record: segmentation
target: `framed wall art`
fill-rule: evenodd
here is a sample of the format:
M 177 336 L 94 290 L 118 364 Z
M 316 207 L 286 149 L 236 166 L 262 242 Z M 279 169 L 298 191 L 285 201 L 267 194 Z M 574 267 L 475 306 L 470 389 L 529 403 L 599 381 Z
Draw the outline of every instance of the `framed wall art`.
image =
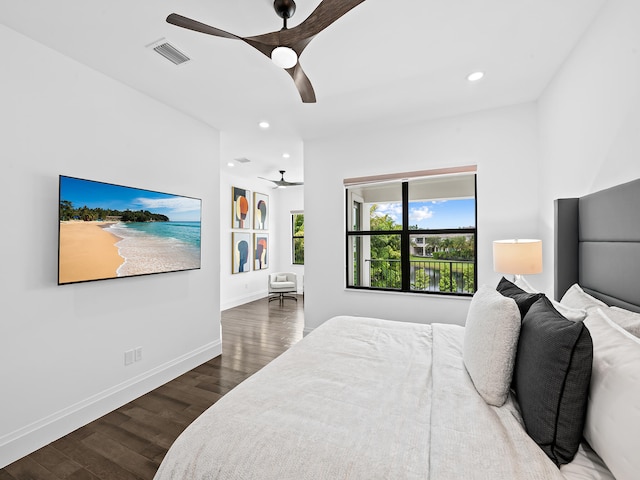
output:
M 259 270 L 268 268 L 268 246 L 269 246 L 267 233 L 254 233 L 254 270 Z
M 197 269 L 201 268 L 201 199 L 91 180 L 59 175 L 59 186 L 58 285 L 99 280 Z
M 256 230 L 268 230 L 269 226 L 269 199 L 268 195 L 260 193 L 254 192 L 253 203 L 254 208 L 253 212 L 254 228 Z
M 250 191 L 236 187 L 232 187 L 232 228 L 246 229 L 250 228 L 250 207 L 249 203 L 250 195 Z
M 251 234 L 242 232 L 232 232 L 232 274 L 249 272 L 251 263 L 249 260 L 252 251 L 251 244 Z

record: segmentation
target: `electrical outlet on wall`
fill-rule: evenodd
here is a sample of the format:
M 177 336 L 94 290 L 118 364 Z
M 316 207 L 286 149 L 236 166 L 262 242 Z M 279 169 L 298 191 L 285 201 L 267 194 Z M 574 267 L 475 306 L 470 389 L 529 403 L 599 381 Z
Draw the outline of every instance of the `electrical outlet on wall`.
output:
M 124 362 L 125 366 L 131 365 L 132 363 L 141 361 L 142 359 L 142 347 L 137 347 L 134 349 L 128 350 L 124 352 L 124 358 L 125 356 Z
M 124 362 L 125 366 L 132 364 L 135 361 L 134 350 L 127 350 L 129 351 L 125 351 L 124 358 Z

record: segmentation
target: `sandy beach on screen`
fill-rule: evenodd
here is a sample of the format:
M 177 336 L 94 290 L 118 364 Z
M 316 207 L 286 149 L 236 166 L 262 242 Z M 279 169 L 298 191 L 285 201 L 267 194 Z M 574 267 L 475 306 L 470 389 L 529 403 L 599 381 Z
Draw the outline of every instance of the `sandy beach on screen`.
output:
M 60 254 L 59 283 L 64 283 L 117 277 L 116 270 L 125 261 L 118 253 L 118 249 L 114 244 L 121 239 L 103 228 L 113 224 L 106 222 L 62 221 L 60 225 Z

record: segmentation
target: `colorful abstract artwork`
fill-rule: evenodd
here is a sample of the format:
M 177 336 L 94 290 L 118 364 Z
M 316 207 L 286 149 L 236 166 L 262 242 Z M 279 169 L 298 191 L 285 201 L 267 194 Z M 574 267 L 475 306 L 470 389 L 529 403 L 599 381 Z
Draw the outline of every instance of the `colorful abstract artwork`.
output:
M 249 260 L 252 251 L 251 246 L 251 233 L 233 232 L 232 235 L 232 273 L 242 273 L 250 271 L 251 267 L 250 266 L 251 264 Z
M 268 230 L 269 226 L 269 196 L 264 194 L 255 192 L 254 195 L 254 210 L 253 214 L 254 228 L 256 230 Z
M 250 207 L 249 205 L 250 191 L 236 187 L 232 187 L 232 228 L 246 229 L 250 228 Z
M 254 270 L 264 269 L 268 268 L 268 234 L 264 233 L 255 233 L 254 236 Z

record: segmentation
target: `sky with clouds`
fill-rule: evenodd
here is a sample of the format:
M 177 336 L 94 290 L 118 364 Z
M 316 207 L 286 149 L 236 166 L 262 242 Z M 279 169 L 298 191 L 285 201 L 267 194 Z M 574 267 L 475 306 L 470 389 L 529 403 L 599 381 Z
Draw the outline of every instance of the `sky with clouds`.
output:
M 422 229 L 442 229 L 468 227 L 475 227 L 475 199 L 454 199 L 456 200 L 433 201 L 411 202 L 409 206 L 409 225 L 416 225 Z M 377 203 L 378 207 L 375 214 L 381 216 L 387 214 L 398 224 L 402 224 L 402 208 L 401 203 Z
M 70 200 L 75 208 L 86 206 L 90 208 L 99 208 L 123 211 L 128 209 L 134 211 L 147 210 L 153 213 L 166 215 L 172 221 L 200 221 L 201 200 L 199 199 L 146 190 L 69 177 L 60 176 L 60 200 Z

